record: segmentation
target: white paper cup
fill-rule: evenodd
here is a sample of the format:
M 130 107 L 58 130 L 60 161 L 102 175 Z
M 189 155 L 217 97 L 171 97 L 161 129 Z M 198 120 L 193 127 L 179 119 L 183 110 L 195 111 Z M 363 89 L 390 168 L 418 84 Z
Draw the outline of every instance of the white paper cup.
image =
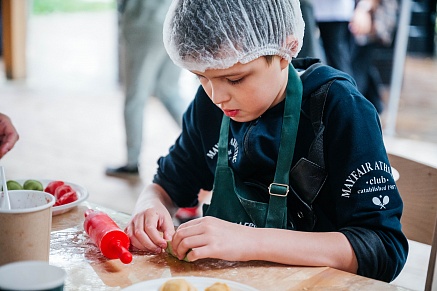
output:
M 49 291 L 62 291 L 64 288 L 64 284 L 66 277 L 66 272 L 62 268 L 51 265 L 49 263 L 42 261 L 22 261 L 8 264 L 0 267 L 0 290 L 20 291 L 29 290 L 42 291 L 40 290 Z
M 11 209 L 0 209 L 0 227 L 1 231 L 0 240 L 0 266 L 11 262 L 31 260 L 48 261 L 49 259 L 51 226 L 52 220 L 52 207 L 55 202 L 54 196 L 46 192 L 30 190 L 12 190 L 8 191 L 11 204 Z M 3 197 L 3 191 L 0 196 Z

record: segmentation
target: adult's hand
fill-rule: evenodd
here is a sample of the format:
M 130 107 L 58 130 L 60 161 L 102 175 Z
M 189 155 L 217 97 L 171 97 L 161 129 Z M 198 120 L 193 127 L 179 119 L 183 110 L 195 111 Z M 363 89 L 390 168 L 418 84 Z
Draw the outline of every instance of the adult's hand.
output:
M 354 12 L 354 14 L 349 24 L 349 28 L 352 33 L 356 36 L 364 36 L 370 34 L 372 31 L 372 27 L 373 23 L 371 13 L 372 4 L 371 1 L 364 1 L 360 4 L 364 4 L 364 2 L 369 5 L 366 9 L 363 9 L 363 7 L 359 5 L 357 7 Z
M 10 119 L 7 115 L 0 113 L 0 159 L 8 152 L 12 149 L 19 138 L 18 132 L 17 131 L 13 125 Z

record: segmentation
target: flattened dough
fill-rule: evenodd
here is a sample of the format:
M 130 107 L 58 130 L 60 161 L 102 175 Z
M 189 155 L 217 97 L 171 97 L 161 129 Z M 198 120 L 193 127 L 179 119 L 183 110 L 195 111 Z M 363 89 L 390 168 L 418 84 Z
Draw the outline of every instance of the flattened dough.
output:
M 177 258 L 177 257 L 173 250 L 171 245 L 171 241 L 167 241 L 167 248 L 164 250 L 168 253 L 176 258 Z M 190 262 L 187 257 L 187 256 L 189 252 L 189 250 L 185 256 L 184 255 L 183 261 Z

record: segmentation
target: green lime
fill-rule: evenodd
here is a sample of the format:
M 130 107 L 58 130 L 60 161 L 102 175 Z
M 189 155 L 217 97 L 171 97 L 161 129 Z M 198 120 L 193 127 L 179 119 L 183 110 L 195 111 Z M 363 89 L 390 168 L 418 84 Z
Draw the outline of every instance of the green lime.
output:
M 23 188 L 20 183 L 19 183 L 16 181 L 12 180 L 8 180 L 6 183 L 8 191 L 9 190 L 22 190 Z
M 26 180 L 23 185 L 23 188 L 26 190 L 32 190 L 43 191 L 44 189 L 42 183 L 36 180 Z

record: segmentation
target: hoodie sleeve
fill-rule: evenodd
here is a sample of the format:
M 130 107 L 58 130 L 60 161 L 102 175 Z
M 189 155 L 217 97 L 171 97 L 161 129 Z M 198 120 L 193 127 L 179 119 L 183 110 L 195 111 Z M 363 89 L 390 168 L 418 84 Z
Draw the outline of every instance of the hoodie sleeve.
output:
M 154 177 L 153 182 L 158 184 L 163 187 L 178 207 L 192 207 L 198 204 L 197 196 L 201 188 L 208 191 L 212 189 L 216 159 L 213 160 L 209 158 L 209 151 L 213 150 L 215 145 L 218 141 L 221 118 L 221 113 L 213 103 L 209 99 L 200 86 L 195 98 L 188 108 L 183 117 L 182 132 L 173 145 L 171 146 L 167 155 L 159 158 L 157 172 Z
M 400 220 L 403 206 L 401 198 L 392 175 L 391 169 L 383 141 L 379 117 L 373 105 L 362 96 L 351 83 L 345 80 L 337 80 L 331 87 L 325 113 L 325 156 L 329 179 L 328 186 L 331 197 L 335 202 L 336 223 L 340 232 L 347 237 L 353 248 L 358 261 L 358 274 L 368 277 L 390 282 L 397 276 L 404 266 L 408 250 L 408 244 L 406 238 L 402 232 Z

